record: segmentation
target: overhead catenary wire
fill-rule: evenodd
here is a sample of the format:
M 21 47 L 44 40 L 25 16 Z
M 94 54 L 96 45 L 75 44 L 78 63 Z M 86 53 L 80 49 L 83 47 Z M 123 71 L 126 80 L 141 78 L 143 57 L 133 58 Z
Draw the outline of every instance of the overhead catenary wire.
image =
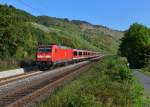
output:
M 42 12 L 42 11 L 35 8 L 29 4 L 22 0 L 16 0 L 25 6 L 43 15 L 45 14 Z

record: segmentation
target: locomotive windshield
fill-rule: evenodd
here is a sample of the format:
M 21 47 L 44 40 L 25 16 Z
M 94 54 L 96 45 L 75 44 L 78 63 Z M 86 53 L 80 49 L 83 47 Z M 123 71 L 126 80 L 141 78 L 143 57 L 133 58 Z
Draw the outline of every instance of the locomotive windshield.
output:
M 45 53 L 51 52 L 51 46 L 43 46 L 38 48 L 38 52 L 47 52 Z

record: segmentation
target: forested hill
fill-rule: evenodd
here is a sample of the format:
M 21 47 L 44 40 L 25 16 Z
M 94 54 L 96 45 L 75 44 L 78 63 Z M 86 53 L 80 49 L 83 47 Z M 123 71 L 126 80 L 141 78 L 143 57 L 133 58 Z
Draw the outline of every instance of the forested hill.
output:
M 74 48 L 76 48 L 92 50 L 104 52 L 115 53 L 118 48 L 119 43 L 119 39 L 122 37 L 123 33 L 118 31 L 112 30 L 102 26 L 94 25 L 84 21 L 73 20 L 71 21 L 66 18 L 66 19 L 50 17 L 46 16 L 40 16 L 36 17 L 22 10 L 16 8 L 12 6 L 4 5 L 0 5 L 0 58 L 1 60 L 12 59 L 18 60 L 27 59 L 33 59 L 35 54 L 38 43 L 56 43 L 61 45 L 65 45 Z
M 68 20 L 67 18 L 61 19 L 63 18 L 59 18 L 44 16 L 39 16 L 37 17 L 38 23 L 39 23 L 46 26 L 63 26 L 67 25 L 64 23 L 69 23 L 73 25 L 74 24 L 78 26 L 81 30 L 82 31 L 90 30 L 92 31 L 93 29 L 93 32 L 100 32 L 106 35 L 109 35 L 115 38 L 121 38 L 123 37 L 123 33 L 122 31 L 114 30 L 110 29 L 105 26 L 99 25 L 94 25 L 90 23 L 85 21 L 75 20 Z

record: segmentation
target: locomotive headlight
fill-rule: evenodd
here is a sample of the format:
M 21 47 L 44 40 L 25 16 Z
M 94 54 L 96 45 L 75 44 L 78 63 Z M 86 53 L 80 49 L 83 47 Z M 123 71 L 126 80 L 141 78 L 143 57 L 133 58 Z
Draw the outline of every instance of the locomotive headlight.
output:
M 49 59 L 50 58 L 52 57 L 50 56 L 44 56 Z
M 38 54 L 37 58 L 43 58 L 43 56 L 39 55 Z
M 37 58 L 51 58 L 51 56 L 46 56 L 38 55 Z

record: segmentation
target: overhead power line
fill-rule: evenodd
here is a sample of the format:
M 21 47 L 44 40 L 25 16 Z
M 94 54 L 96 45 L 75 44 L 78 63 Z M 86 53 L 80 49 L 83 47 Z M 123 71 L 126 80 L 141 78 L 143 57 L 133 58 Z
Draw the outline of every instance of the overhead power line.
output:
M 45 14 L 41 11 L 35 8 L 24 1 L 22 0 L 16 0 L 18 1 L 25 6 L 39 13 L 44 15 Z

